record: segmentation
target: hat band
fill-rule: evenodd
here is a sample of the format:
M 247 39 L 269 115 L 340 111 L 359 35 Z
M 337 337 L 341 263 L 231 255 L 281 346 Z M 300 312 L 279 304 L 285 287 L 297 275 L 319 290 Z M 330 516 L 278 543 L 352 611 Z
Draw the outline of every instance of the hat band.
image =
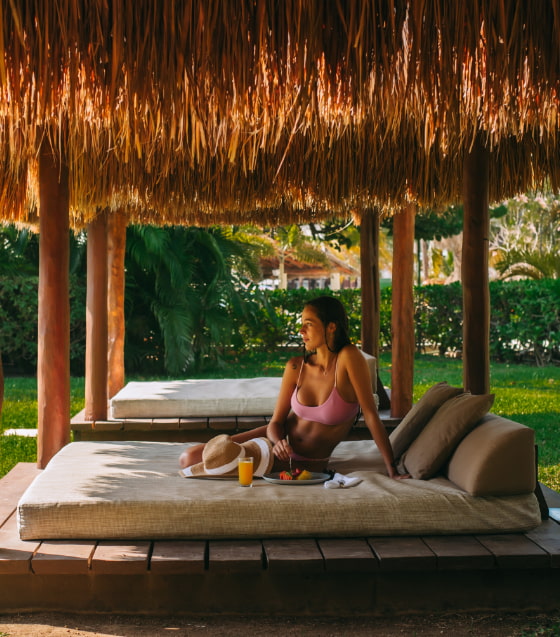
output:
M 263 438 L 256 438 L 251 441 L 254 442 L 260 447 L 261 453 L 260 461 L 258 467 L 254 471 L 255 476 L 262 476 L 266 471 L 268 466 L 270 455 L 270 448 L 267 439 Z
M 215 468 L 211 468 L 205 467 L 205 472 L 210 475 L 221 475 L 232 471 L 237 468 L 238 459 L 245 456 L 245 449 L 240 445 L 240 451 L 238 455 L 232 461 L 228 463 Z

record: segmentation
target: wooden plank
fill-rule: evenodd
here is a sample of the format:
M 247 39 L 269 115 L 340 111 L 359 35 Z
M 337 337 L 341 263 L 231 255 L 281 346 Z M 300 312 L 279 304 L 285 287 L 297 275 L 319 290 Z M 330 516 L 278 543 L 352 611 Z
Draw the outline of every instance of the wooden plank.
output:
M 192 418 L 181 417 L 179 420 L 179 428 L 182 429 L 192 430 L 207 429 L 208 427 L 208 420 L 206 417 Z
M 152 420 L 151 429 L 157 431 L 161 430 L 166 431 L 173 431 L 179 429 L 179 418 L 154 418 Z
M 267 424 L 267 416 L 248 416 L 246 417 L 237 417 L 237 429 L 242 430 L 249 430 L 257 428 Z M 270 415 L 268 418 L 269 420 L 271 416 Z
M 21 540 L 18 532 L 15 512 L 5 523 L 0 530 L 0 574 L 19 574 L 31 572 L 31 559 L 34 553 L 40 545 L 40 541 L 27 541 Z
M 100 541 L 95 549 L 91 562 L 91 571 L 97 574 L 135 574 L 144 573 L 148 570 L 149 558 L 151 546 L 150 541 L 136 543 L 124 541 Z
M 58 540 L 54 541 L 43 541 L 32 559 L 31 568 L 35 574 L 48 575 L 64 575 L 87 574 L 89 570 L 90 560 L 92 554 L 95 549 L 96 543 L 91 541 L 69 541 Z
M 201 573 L 205 572 L 206 562 L 207 542 L 200 540 L 179 540 L 175 541 L 155 541 L 154 543 L 149 566 L 151 572 L 155 574 L 180 574 Z
M 130 418 L 122 419 L 122 429 L 125 431 L 148 431 L 152 429 L 152 419 L 145 419 L 137 418 L 139 419 Z
M 542 523 L 535 529 L 526 533 L 527 538 L 534 542 L 549 554 L 550 558 L 550 565 L 554 568 L 560 568 L 560 525 L 552 520 L 547 520 Z
M 212 416 L 208 418 L 208 427 L 213 430 L 218 431 L 235 430 L 237 426 L 236 416 L 224 417 L 218 417 Z
M 546 551 L 536 544 L 523 534 L 498 534 L 494 535 L 476 536 L 479 541 L 494 555 L 498 568 L 545 568 L 550 566 L 550 557 Z
M 263 541 L 263 545 L 265 553 L 265 562 L 269 571 L 277 572 L 296 573 L 323 572 L 325 567 L 323 557 L 318 547 L 317 543 L 314 539 L 304 538 L 299 539 L 272 539 Z
M 42 471 L 33 463 L 17 463 L 5 476 L 0 479 L 0 528 L 15 510 L 20 497 L 35 478 Z
M 410 537 L 372 537 L 367 540 L 370 546 L 379 560 L 379 566 L 381 570 L 417 570 L 421 569 L 430 570 L 436 570 L 437 566 L 436 556 L 424 542 L 418 537 Z
M 369 545 L 365 539 L 361 538 L 322 538 L 318 540 L 319 548 L 323 556 L 326 570 L 333 572 L 347 571 L 358 572 L 370 572 L 378 569 L 378 562 Z
M 208 569 L 213 572 L 228 573 L 241 573 L 261 571 L 263 568 L 263 548 L 260 540 L 217 540 L 209 542 Z
M 437 561 L 438 570 L 471 570 L 490 569 L 495 567 L 494 557 L 491 552 L 473 537 L 464 535 L 462 536 L 431 536 L 422 538 L 427 547 L 435 554 Z
M 123 423 L 120 421 L 96 420 L 92 422 L 92 426 L 93 430 L 102 431 L 118 431 L 123 429 Z

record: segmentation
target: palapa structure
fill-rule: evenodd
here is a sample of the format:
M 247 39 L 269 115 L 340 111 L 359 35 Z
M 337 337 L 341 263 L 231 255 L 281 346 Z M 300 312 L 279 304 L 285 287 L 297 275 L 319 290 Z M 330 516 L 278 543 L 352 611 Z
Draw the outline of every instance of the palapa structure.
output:
M 465 202 L 465 375 L 472 389 L 487 389 L 487 325 L 489 313 L 485 260 L 488 202 L 534 188 L 560 188 L 560 0 L 472 0 L 463 3 L 441 0 L 97 0 L 1 0 L 0 9 L 0 219 L 40 225 L 42 251 L 39 322 L 39 463 L 43 465 L 68 436 L 67 288 L 65 236 L 70 226 L 90 231 L 91 286 L 87 313 L 96 317 L 106 303 L 106 270 L 119 272 L 123 228 L 128 222 L 203 225 L 221 223 L 281 224 L 352 215 L 362 226 L 363 247 L 374 248 L 378 215 L 396 213 L 397 264 L 395 315 L 396 359 L 410 368 L 410 335 L 401 347 L 401 333 L 410 334 L 411 236 L 415 208 Z M 106 333 L 98 321 L 91 321 L 89 374 L 102 376 Z M 85 401 L 106 405 L 106 377 L 89 382 Z M 375 306 L 374 281 L 363 297 Z M 115 245 L 107 265 L 106 244 Z M 405 384 L 411 386 L 411 372 L 404 370 Z M 396 387 L 396 401 L 406 389 Z M 482 369 L 482 385 L 475 385 Z

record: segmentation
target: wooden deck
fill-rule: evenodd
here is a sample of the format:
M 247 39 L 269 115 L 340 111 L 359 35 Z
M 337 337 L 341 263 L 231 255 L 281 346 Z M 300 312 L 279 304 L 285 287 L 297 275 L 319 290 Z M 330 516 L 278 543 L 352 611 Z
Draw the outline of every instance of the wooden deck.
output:
M 551 517 L 530 533 L 468 536 L 393 537 L 208 541 L 21 541 L 17 533 L 15 512 L 18 499 L 39 471 L 33 464 L 21 463 L 0 481 L 0 612 L 47 610 L 162 614 L 167 613 L 203 614 L 224 613 L 307 615 L 388 615 L 423 611 L 472 609 L 545 610 L 558 609 L 560 597 L 560 524 Z M 545 497 L 553 515 L 560 521 L 560 495 L 544 487 Z
M 83 409 L 71 419 L 71 429 L 74 441 L 105 440 L 140 440 L 182 442 L 203 442 L 216 435 L 223 433 L 232 434 L 265 425 L 270 419 L 272 415 L 241 417 L 235 416 L 223 417 L 171 418 L 146 418 L 110 419 L 99 421 L 85 420 Z M 395 428 L 401 419 L 392 417 L 389 411 L 380 411 L 379 415 L 388 432 Z M 349 438 L 362 438 L 369 433 L 362 417 L 350 433 Z

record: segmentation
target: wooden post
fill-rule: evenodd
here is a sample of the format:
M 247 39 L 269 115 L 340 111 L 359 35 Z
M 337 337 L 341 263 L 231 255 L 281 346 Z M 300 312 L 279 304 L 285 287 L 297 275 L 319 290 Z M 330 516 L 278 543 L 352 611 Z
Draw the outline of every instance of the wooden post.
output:
M 361 339 L 363 351 L 379 358 L 380 308 L 379 256 L 379 215 L 373 210 L 366 210 L 363 214 L 360 226 L 360 251 L 361 285 L 362 318 L 361 325 Z
M 68 169 L 54 153 L 48 141 L 43 141 L 39 155 L 39 263 L 37 390 L 38 414 L 37 463 L 39 468 L 44 468 L 53 456 L 70 441 L 70 318 L 69 295 L 69 206 Z
M 87 238 L 87 299 L 86 322 L 86 359 L 85 382 L 85 420 L 107 420 L 107 322 L 107 228 L 106 213 L 101 213 L 88 225 Z
M 379 347 L 381 294 L 380 293 L 379 252 L 379 213 L 374 210 L 366 210 L 362 217 L 360 228 L 361 295 L 362 311 L 361 332 L 362 350 L 376 357 L 378 363 L 376 384 L 380 410 L 390 410 L 390 400 L 379 374 Z
M 394 216 L 393 233 L 392 307 L 392 369 L 391 392 L 391 416 L 396 417 L 404 417 L 412 407 L 415 341 L 413 290 L 414 266 L 414 236 L 415 206 L 410 204 Z
M 490 305 L 488 261 L 489 215 L 489 152 L 478 137 L 470 152 L 466 153 L 464 160 L 463 185 L 464 220 L 461 275 L 463 291 L 463 378 L 464 388 L 474 394 L 488 393 L 490 389 L 489 335 L 490 323 Z
M 125 331 L 124 303 L 125 291 L 125 267 L 126 233 L 127 220 L 124 214 L 115 213 L 108 216 L 108 302 L 108 367 L 107 390 L 109 398 L 113 397 L 125 384 L 125 372 L 124 353 Z

